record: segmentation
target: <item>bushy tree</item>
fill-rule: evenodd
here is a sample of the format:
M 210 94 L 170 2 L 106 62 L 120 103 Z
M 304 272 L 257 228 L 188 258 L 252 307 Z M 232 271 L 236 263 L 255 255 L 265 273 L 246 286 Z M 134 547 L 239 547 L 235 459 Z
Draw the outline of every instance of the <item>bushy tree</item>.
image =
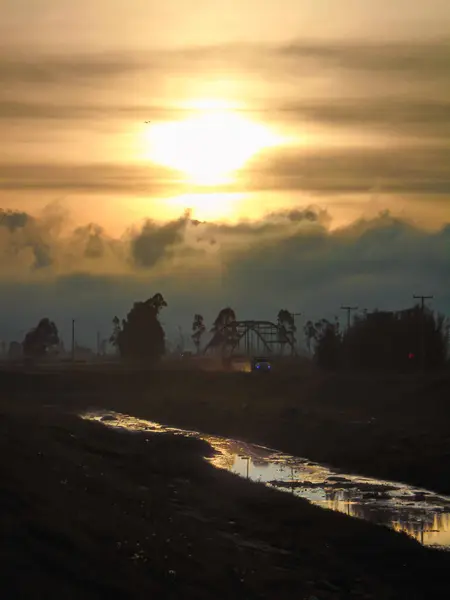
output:
M 135 302 L 126 319 L 123 319 L 121 325 L 118 317 L 114 317 L 113 322 L 113 332 L 110 338 L 110 343 L 117 348 L 121 357 L 134 360 L 143 360 L 153 362 L 157 360 L 164 354 L 165 348 L 165 336 L 164 331 L 158 319 L 160 311 L 167 305 L 162 295 L 158 293 L 148 300 L 141 302 Z
M 234 310 L 229 307 L 221 309 L 212 326 L 211 331 L 216 332 L 221 330 L 224 326 L 228 325 L 236 320 L 236 315 Z
M 46 355 L 49 351 L 51 349 L 59 345 L 60 342 L 59 337 L 58 330 L 54 322 L 49 320 L 48 318 L 44 318 L 39 321 L 38 325 L 26 334 L 23 344 L 23 351 L 25 356 L 38 358 Z
M 311 321 L 307 322 L 304 329 L 309 349 L 313 348 L 314 358 L 319 366 L 326 369 L 334 369 L 340 366 L 342 355 L 342 336 L 340 330 L 340 326 L 337 317 L 333 323 L 323 318 L 315 323 Z
M 401 370 L 417 370 L 422 362 L 422 349 L 424 349 L 424 367 L 428 369 L 437 368 L 443 366 L 446 360 L 448 345 L 448 328 L 444 315 L 436 314 L 425 307 L 423 312 L 419 305 L 410 309 L 397 312 L 375 311 L 362 317 L 356 317 L 352 325 L 344 337 L 344 351 L 349 365 L 366 369 L 374 369 L 379 368 Z
M 233 325 L 236 320 L 236 315 L 234 310 L 227 306 L 220 311 L 212 326 L 211 330 L 214 334 L 213 338 L 210 343 L 211 348 L 233 344 L 237 335 L 236 327 Z

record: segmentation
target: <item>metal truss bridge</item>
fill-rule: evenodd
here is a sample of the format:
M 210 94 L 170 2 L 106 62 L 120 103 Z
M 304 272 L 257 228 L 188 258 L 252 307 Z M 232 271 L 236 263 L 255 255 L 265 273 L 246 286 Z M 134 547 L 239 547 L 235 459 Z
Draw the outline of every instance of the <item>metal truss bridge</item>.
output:
M 283 327 L 269 321 L 249 320 L 233 321 L 225 325 L 216 332 L 204 350 L 204 355 L 218 355 L 223 356 L 244 355 L 249 356 L 266 355 L 271 356 L 296 355 L 295 347 L 290 333 Z

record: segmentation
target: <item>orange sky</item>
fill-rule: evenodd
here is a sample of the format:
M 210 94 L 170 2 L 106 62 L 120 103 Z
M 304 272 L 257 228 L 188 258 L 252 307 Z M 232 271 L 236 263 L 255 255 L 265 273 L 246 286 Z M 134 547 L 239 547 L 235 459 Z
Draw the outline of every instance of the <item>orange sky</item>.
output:
M 280 292 L 293 308 L 300 299 L 305 311 L 323 309 L 347 295 L 369 306 L 386 300 L 377 291 L 390 289 L 393 304 L 409 302 L 412 288 L 440 289 L 450 252 L 450 166 L 450 37 L 450 5 L 447 0 L 413 1 L 302 0 L 167 0 L 161 3 L 150 0 L 3 0 L 0 4 L 0 158 L 0 210 L 0 231 L 0 285 L 56 281 L 80 273 L 95 277 L 116 277 L 120 314 L 138 293 L 132 286 L 155 287 L 184 300 L 197 289 L 217 295 L 227 276 L 229 300 L 245 303 L 253 293 L 264 299 L 268 313 L 277 310 Z M 112 298 L 109 283 L 83 279 L 87 294 L 98 286 L 97 301 L 86 295 L 85 313 L 103 315 L 102 293 Z M 19 309 L 18 294 L 22 292 L 25 312 L 30 292 L 6 287 L 0 296 L 4 312 Z M 67 280 L 67 302 L 56 309 L 64 316 L 80 283 Z M 267 278 L 277 282 L 269 298 Z
M 33 212 L 59 198 L 78 221 L 97 220 L 113 231 L 148 215 L 161 220 L 179 216 L 184 208 L 192 208 L 197 218 L 218 219 L 260 218 L 275 207 L 320 204 L 332 212 L 336 227 L 370 211 L 375 202 L 400 214 L 407 207 L 409 215 L 430 226 L 438 226 L 450 216 L 436 179 L 447 180 L 447 130 L 439 129 L 448 108 L 448 44 L 442 37 L 450 21 L 449 3 L 437 0 L 417 6 L 405 1 L 372 3 L 347 0 L 333 2 L 255 1 L 226 2 L 173 0 L 162 3 L 136 0 L 126 3 L 109 0 L 86 1 L 18 0 L 3 2 L 0 8 L 0 74 L 4 83 L 0 95 L 0 131 L 9 144 L 0 151 L 0 204 Z M 207 107 L 219 106 L 208 122 L 204 112 L 190 107 Z M 420 164 L 420 171 L 413 175 L 403 163 Z M 432 164 L 425 163 L 429 148 L 433 154 Z

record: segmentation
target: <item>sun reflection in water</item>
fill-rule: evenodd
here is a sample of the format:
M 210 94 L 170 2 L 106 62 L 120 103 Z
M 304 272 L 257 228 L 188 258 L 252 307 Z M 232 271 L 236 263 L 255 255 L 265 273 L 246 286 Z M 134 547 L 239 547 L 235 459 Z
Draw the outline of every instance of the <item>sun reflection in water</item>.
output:
M 389 527 L 396 531 L 406 533 L 424 545 L 450 550 L 450 498 L 410 487 L 404 484 L 384 481 L 338 473 L 322 465 L 303 459 L 284 454 L 271 449 L 233 440 L 165 426 L 119 413 L 100 411 L 91 411 L 80 416 L 85 419 L 100 421 L 106 426 L 116 427 L 129 432 L 171 433 L 204 439 L 215 449 L 216 456 L 206 459 L 217 467 L 303 498 L 318 506 Z

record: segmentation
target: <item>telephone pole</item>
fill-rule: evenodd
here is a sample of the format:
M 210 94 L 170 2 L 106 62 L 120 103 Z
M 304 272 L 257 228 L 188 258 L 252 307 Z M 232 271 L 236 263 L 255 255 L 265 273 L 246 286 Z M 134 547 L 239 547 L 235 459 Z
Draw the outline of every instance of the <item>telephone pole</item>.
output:
M 75 319 L 72 319 L 72 360 L 74 363 L 75 359 Z
M 295 318 L 296 316 L 300 316 L 303 314 L 300 312 L 296 313 L 290 313 L 290 314 L 293 318 L 293 323 L 295 327 Z
M 183 333 L 182 327 L 180 326 L 178 326 L 179 336 L 180 341 L 179 346 L 180 350 L 180 354 L 184 354 L 185 340 Z
M 347 312 L 347 329 L 350 329 L 351 321 L 351 312 L 354 311 L 358 310 L 358 308 L 356 305 L 355 307 L 351 306 L 341 306 L 341 310 L 346 310 Z
M 425 300 L 429 299 L 433 299 L 435 297 L 432 295 L 413 295 L 413 299 L 417 299 L 421 300 L 421 368 L 422 374 L 425 370 Z

